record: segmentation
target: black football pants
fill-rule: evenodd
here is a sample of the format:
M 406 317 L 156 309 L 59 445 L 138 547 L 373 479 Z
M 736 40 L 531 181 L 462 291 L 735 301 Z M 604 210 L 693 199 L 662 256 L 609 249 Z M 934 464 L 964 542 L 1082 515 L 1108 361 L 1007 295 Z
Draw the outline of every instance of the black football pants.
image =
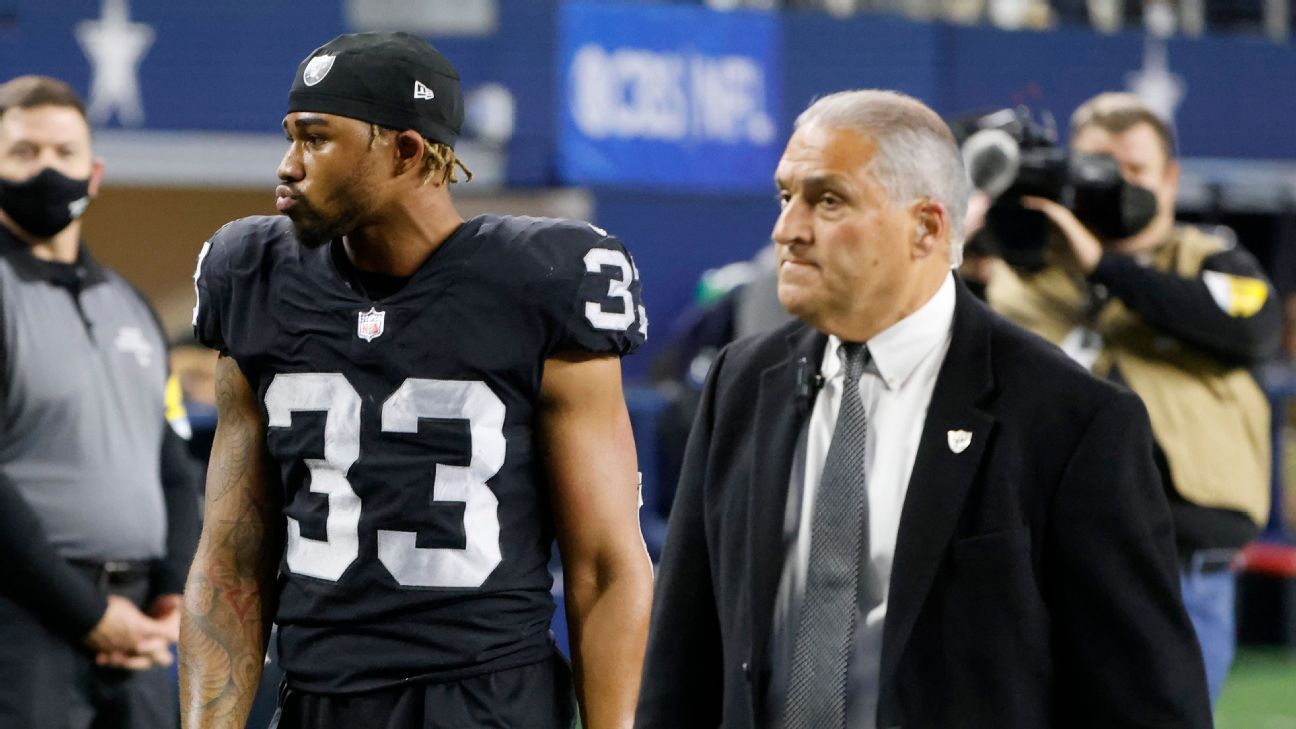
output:
M 270 729 L 497 729 L 572 729 L 576 719 L 575 701 L 569 670 L 561 656 L 556 654 L 551 660 L 447 683 L 421 683 L 354 695 L 328 695 L 310 694 L 286 688 L 281 693 L 279 710 Z

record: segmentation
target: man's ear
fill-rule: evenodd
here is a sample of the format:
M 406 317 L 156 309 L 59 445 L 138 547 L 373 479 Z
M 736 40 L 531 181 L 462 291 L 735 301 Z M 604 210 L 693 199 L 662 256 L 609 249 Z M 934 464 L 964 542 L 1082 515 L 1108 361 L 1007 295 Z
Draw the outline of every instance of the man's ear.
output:
M 104 171 L 104 161 L 100 158 L 95 158 L 92 163 L 92 168 L 89 179 L 88 195 L 92 199 L 96 197 L 101 183 Z
M 1172 158 L 1167 161 L 1165 168 L 1164 177 L 1166 182 L 1174 187 L 1172 188 L 1177 191 L 1181 173 L 1181 167 L 1176 159 Z
M 426 152 L 426 146 L 424 140 L 415 130 L 405 130 L 396 134 L 393 139 L 393 148 L 395 156 L 395 164 L 394 171 L 397 176 L 401 176 L 412 170 L 418 171 L 420 175 L 423 168 L 423 162 Z
M 915 222 L 911 249 L 913 258 L 925 258 L 942 249 L 949 239 L 950 231 L 948 211 L 940 201 L 925 197 L 914 202 L 909 210 Z

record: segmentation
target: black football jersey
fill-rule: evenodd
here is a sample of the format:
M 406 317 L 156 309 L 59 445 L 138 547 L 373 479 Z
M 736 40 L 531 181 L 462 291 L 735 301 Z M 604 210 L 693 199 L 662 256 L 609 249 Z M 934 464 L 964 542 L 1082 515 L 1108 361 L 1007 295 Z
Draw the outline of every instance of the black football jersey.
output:
M 291 685 L 305 691 L 333 693 L 369 690 L 411 680 L 440 681 L 532 663 L 550 656 L 551 580 L 547 567 L 554 528 L 535 424 L 544 359 L 558 353 L 576 351 L 625 355 L 644 342 L 646 322 L 636 267 L 619 241 L 587 223 L 534 218 L 483 216 L 470 220 L 445 241 L 400 290 L 376 302 L 349 284 L 326 245 L 312 250 L 298 243 L 286 216 L 239 219 L 216 232 L 199 257 L 194 325 L 199 340 L 232 356 L 262 400 L 269 451 L 277 464 L 284 493 L 287 542 L 280 570 L 278 613 L 280 655 Z

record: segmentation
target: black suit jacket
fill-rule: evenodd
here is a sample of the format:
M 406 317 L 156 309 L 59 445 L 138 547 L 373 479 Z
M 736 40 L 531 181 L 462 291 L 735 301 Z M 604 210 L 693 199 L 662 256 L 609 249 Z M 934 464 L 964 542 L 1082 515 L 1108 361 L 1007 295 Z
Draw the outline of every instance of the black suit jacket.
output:
M 1156 468 L 1147 414 L 1135 395 L 1092 377 L 1051 345 L 990 312 L 959 282 L 952 342 L 935 385 L 903 509 L 895 551 L 882 649 L 878 727 L 914 729 L 1039 729 L 1047 727 L 1211 727 L 1201 654 L 1181 601 L 1170 516 Z M 641 729 L 776 727 L 765 708 L 770 674 L 767 650 L 780 571 L 785 557 L 782 526 L 794 448 L 810 408 L 798 403 L 798 361 L 816 371 L 827 337 L 798 323 L 730 345 L 715 361 L 691 435 L 659 572 L 637 722 Z M 955 454 L 947 435 L 955 429 L 972 432 L 971 445 Z

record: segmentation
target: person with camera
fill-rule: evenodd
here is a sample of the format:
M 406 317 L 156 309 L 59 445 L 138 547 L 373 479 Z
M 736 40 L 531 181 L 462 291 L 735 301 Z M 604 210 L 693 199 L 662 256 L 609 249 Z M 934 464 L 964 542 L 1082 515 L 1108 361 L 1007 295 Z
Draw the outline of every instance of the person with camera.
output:
M 1218 697 L 1235 651 L 1234 566 L 1239 549 L 1255 536 L 1269 514 L 1270 413 L 1266 397 L 1249 369 L 1276 352 L 1282 317 L 1272 288 L 1253 256 L 1224 238 L 1175 223 L 1175 201 L 1180 173 L 1171 130 L 1137 96 L 1105 92 L 1084 103 L 1071 118 L 1072 155 L 1108 155 L 1116 160 L 1126 189 L 1109 197 L 1111 209 L 1099 210 L 1030 195 L 1019 198 L 1021 206 L 1045 215 L 1061 240 L 1044 250 L 1041 267 L 997 266 L 987 285 L 992 308 L 1055 343 L 1097 375 L 1124 384 L 1141 397 L 1149 413 L 1155 439 L 1155 456 L 1173 513 L 1183 597 L 1203 650 L 1212 705 Z M 1131 214 L 1129 201 L 1139 196 L 1155 200 L 1155 213 Z M 1121 232 L 1120 220 L 1148 222 Z

